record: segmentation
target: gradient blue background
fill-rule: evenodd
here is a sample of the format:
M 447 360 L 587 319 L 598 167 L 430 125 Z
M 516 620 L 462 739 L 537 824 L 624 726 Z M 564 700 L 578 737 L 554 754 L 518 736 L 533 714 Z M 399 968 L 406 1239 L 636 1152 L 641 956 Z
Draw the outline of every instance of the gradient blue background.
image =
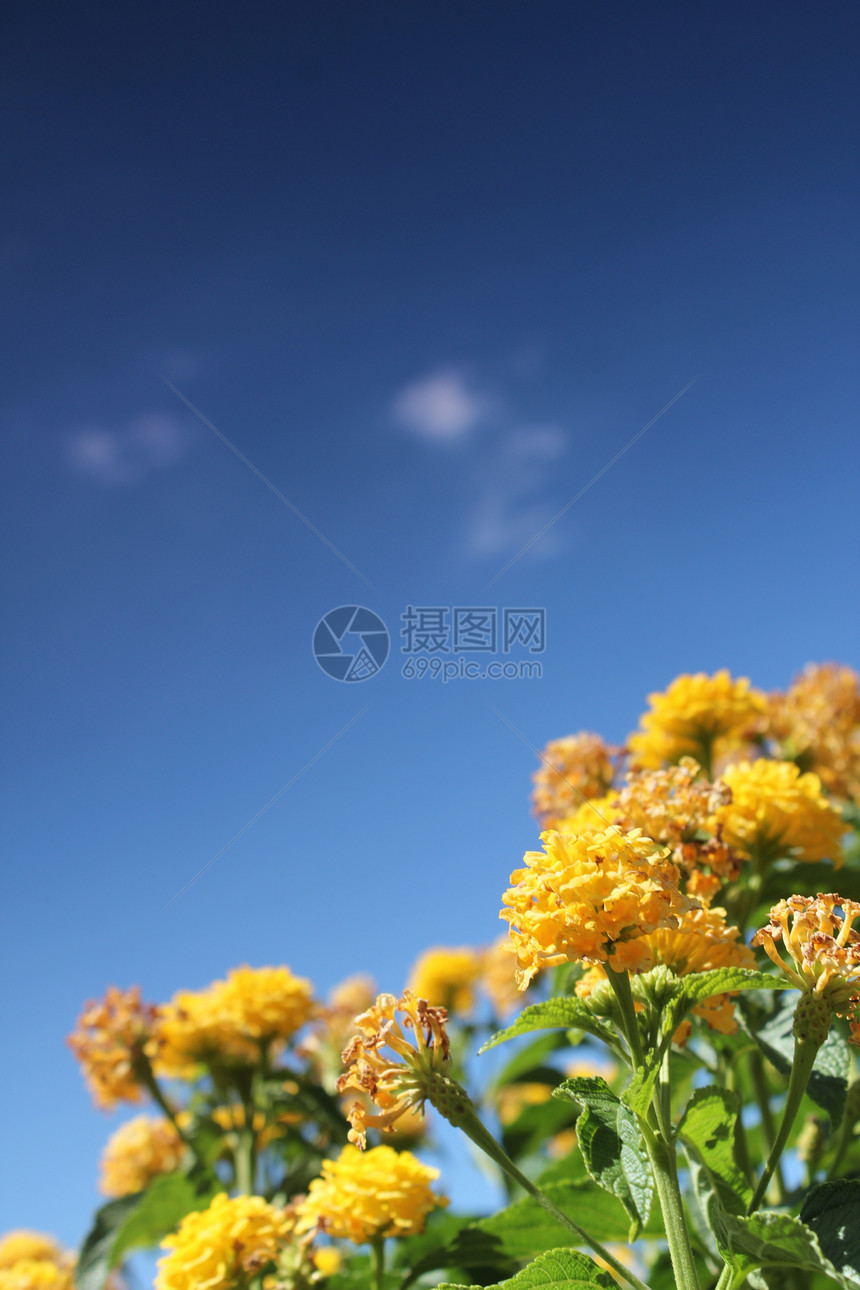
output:
M 857 662 L 857 413 L 858 17 L 854 4 L 332 3 L 278 5 L 18 6 L 5 19 L 3 74 L 3 459 L 5 811 L 2 1226 L 34 1226 L 76 1243 L 94 1204 L 97 1155 L 114 1121 L 92 1110 L 64 1041 L 84 998 L 137 982 L 152 1000 L 205 984 L 237 963 L 288 963 L 323 989 L 358 969 L 395 991 L 425 944 L 488 942 L 508 875 L 536 835 L 526 802 L 534 754 L 485 704 L 487 698 L 535 744 L 585 726 L 620 741 L 636 723 L 648 693 L 682 671 L 727 667 L 770 689 L 813 658 Z M 316 620 L 333 606 L 359 601 L 379 612 L 396 634 L 405 604 L 545 604 L 549 638 L 541 682 L 404 682 L 396 646 L 383 673 L 363 686 L 336 685 L 315 666 L 309 644 Z M 485 582 L 694 375 L 700 379 L 489 592 Z M 161 382 L 167 376 L 374 584 L 367 588 Z M 188 892 L 162 908 L 371 699 L 373 705 Z

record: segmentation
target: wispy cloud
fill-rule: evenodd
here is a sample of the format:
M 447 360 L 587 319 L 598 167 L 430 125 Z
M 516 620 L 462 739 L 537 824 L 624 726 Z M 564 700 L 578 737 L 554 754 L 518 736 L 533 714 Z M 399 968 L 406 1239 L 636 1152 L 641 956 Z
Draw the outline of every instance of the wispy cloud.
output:
M 445 368 L 430 374 L 404 387 L 394 398 L 392 408 L 393 417 L 402 427 L 425 438 L 439 442 L 457 441 L 468 435 L 490 410 L 490 402 L 471 388 L 463 373 L 459 369 Z
M 153 472 L 168 466 L 180 458 L 187 449 L 191 437 L 187 429 L 172 416 L 162 413 L 151 413 L 137 417 L 126 426 L 118 429 L 93 426 L 71 432 L 67 445 L 67 459 L 74 470 L 104 486 L 121 487 L 135 484 Z
M 552 513 L 551 502 L 543 496 L 558 461 L 566 452 L 568 440 L 565 431 L 556 425 L 519 426 L 503 436 L 491 458 L 482 463 L 479 487 L 467 537 L 468 551 L 478 557 L 498 556 L 517 548 L 543 526 Z M 544 556 L 557 549 L 557 543 L 543 543 L 539 553 Z

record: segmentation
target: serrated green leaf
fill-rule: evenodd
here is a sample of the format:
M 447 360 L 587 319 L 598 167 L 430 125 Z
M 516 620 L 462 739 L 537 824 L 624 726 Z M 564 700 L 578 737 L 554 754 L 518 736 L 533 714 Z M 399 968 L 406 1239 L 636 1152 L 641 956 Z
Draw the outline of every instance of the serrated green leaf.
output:
M 692 1171 L 699 1203 L 720 1254 L 736 1273 L 748 1275 L 756 1269 L 795 1268 L 828 1276 L 843 1290 L 858 1290 L 860 1280 L 851 1268 L 840 1269 L 825 1255 L 815 1231 L 799 1219 L 785 1213 L 762 1211 L 748 1217 L 729 1214 L 720 1201 L 708 1171 L 702 1168 Z
M 736 1126 L 739 1113 L 739 1101 L 735 1094 L 721 1087 L 710 1086 L 696 1090 L 686 1108 L 679 1127 L 679 1135 L 697 1155 L 723 1207 L 731 1214 L 745 1215 L 751 1199 L 752 1189 L 734 1159 Z
M 616 1290 L 616 1283 L 609 1273 L 602 1270 L 587 1256 L 573 1250 L 556 1248 L 540 1256 L 514 1276 L 496 1284 L 487 1290 L 550 1290 L 553 1286 L 557 1290 L 586 1290 L 597 1287 L 601 1290 Z M 438 1290 L 465 1290 L 445 1282 Z M 466 1290 L 478 1290 L 469 1286 Z
M 674 996 L 665 1008 L 662 1020 L 662 1030 L 665 1037 L 670 1039 L 688 1012 L 716 995 L 730 992 L 756 990 L 788 990 L 792 988 L 787 978 L 740 967 L 727 966 L 703 972 L 688 974 L 678 978 Z
M 843 1274 L 860 1285 L 860 1181 L 855 1179 L 826 1182 L 812 1188 L 807 1195 L 801 1209 L 800 1220 L 816 1234 L 823 1253 Z
M 603 1078 L 574 1077 L 563 1082 L 554 1092 L 553 1097 L 570 1099 L 583 1107 L 577 1122 L 577 1136 L 585 1164 L 592 1178 L 619 1200 L 630 1216 L 636 1232 L 648 1222 L 654 1192 L 654 1183 L 648 1158 L 634 1114 L 612 1091 Z
M 493 1035 L 479 1050 L 479 1054 L 488 1051 L 501 1043 L 521 1035 L 547 1029 L 578 1029 L 594 1035 L 615 1046 L 615 1034 L 608 1025 L 593 1015 L 585 1004 L 577 998 L 558 997 L 527 1007 L 511 1025 Z
M 852 1054 L 847 1038 L 834 1026 L 817 1055 L 807 1089 L 807 1095 L 829 1114 L 832 1127 L 836 1127 L 842 1119 L 848 1082 L 852 1067 Z M 785 1076 L 789 1075 L 793 1064 L 795 1043 L 792 1030 L 796 1000 L 789 996 L 779 999 L 772 1015 L 763 1025 L 747 1026 L 748 1032 L 774 1066 Z

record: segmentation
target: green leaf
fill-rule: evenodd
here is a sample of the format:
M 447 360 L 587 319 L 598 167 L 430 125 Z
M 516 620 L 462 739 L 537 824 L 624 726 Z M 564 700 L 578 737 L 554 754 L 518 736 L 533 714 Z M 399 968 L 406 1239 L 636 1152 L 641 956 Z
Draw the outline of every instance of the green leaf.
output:
M 186 1213 L 206 1208 L 215 1194 L 223 1188 L 215 1176 L 205 1169 L 194 1168 L 187 1173 L 166 1174 L 155 1179 L 145 1191 L 109 1202 L 97 1211 L 93 1224 L 81 1247 L 76 1272 L 77 1290 L 102 1290 L 112 1269 L 116 1268 L 127 1253 L 134 1249 L 152 1247 L 177 1226 Z
M 812 1188 L 805 1198 L 800 1215 L 801 1221 L 814 1231 L 824 1254 L 846 1277 L 860 1285 L 860 1181 L 855 1179 L 826 1182 Z
M 654 1191 L 654 1183 L 647 1155 L 634 1114 L 612 1091 L 603 1078 L 575 1077 L 562 1082 L 552 1096 L 576 1101 L 583 1109 L 577 1121 L 577 1136 L 585 1164 L 591 1177 L 621 1202 L 633 1222 L 632 1240 L 648 1220 Z
M 512 1038 L 539 1030 L 560 1028 L 584 1030 L 615 1046 L 616 1038 L 610 1026 L 593 1015 L 587 1006 L 578 998 L 558 997 L 527 1007 L 511 1025 L 495 1034 L 478 1050 L 483 1053 Z
M 586 1290 L 597 1287 L 601 1290 L 616 1290 L 617 1284 L 610 1274 L 602 1270 L 587 1256 L 572 1250 L 556 1248 L 540 1256 L 514 1276 L 493 1286 L 488 1290 L 549 1290 L 552 1286 L 560 1290 Z M 437 1290 L 464 1290 L 446 1283 Z M 477 1290 L 470 1286 L 467 1290 Z
M 156 1178 L 140 1196 L 140 1203 L 118 1228 L 111 1255 L 111 1266 L 116 1267 L 127 1253 L 134 1249 L 155 1247 L 167 1234 L 175 1230 L 186 1214 L 207 1208 L 212 1198 L 224 1188 L 215 1175 L 206 1169 L 193 1168 L 187 1173 L 164 1174 Z
M 118 1229 L 140 1202 L 140 1193 L 109 1201 L 96 1212 L 93 1223 L 79 1251 L 75 1279 L 78 1290 L 102 1290 L 110 1273 L 112 1265 L 111 1256 Z
M 663 1014 L 662 1029 L 664 1036 L 671 1037 L 689 1011 L 716 995 L 736 991 L 763 990 L 791 990 L 792 986 L 787 978 L 740 967 L 729 966 L 698 973 L 691 973 L 678 978 L 675 991 Z
M 557 1033 L 541 1034 L 534 1040 L 524 1046 L 507 1062 L 493 1079 L 492 1085 L 494 1089 L 510 1083 L 517 1082 L 530 1077 L 533 1071 L 546 1066 L 546 1059 L 559 1049 L 566 1045 L 565 1035 Z
M 836 1127 L 842 1119 L 848 1082 L 852 1066 L 852 1053 L 846 1037 L 834 1026 L 817 1055 L 807 1090 L 807 1095 L 829 1114 L 832 1127 Z M 748 1024 L 746 1028 L 766 1056 L 781 1074 L 789 1076 L 793 1062 L 795 1044 L 792 1029 L 796 1000 L 790 996 L 779 999 L 774 1012 L 764 1024 Z
M 756 1269 L 795 1268 L 828 1276 L 843 1290 L 858 1290 L 860 1279 L 852 1266 L 844 1264 L 841 1270 L 824 1252 L 815 1231 L 800 1219 L 785 1213 L 763 1211 L 747 1217 L 730 1214 L 722 1205 L 707 1169 L 693 1170 L 699 1202 L 720 1254 L 736 1273 L 748 1275 Z M 830 1226 L 827 1218 L 822 1218 L 822 1226 L 830 1234 Z M 834 1225 L 838 1231 L 840 1224 L 838 1214 Z M 813 1198 L 812 1210 L 817 1208 Z
M 740 1108 L 737 1096 L 728 1090 L 714 1085 L 696 1090 L 686 1108 L 679 1127 L 679 1135 L 697 1155 L 722 1206 L 730 1213 L 740 1216 L 746 1213 L 753 1191 L 735 1161 L 734 1154 L 736 1127 Z

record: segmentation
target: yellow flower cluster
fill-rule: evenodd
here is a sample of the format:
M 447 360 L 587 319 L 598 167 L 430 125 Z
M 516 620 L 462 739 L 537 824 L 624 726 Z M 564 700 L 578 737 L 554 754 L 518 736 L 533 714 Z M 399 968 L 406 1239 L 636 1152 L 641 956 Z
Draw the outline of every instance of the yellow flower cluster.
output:
M 7 1269 L 22 1261 L 36 1261 L 59 1262 L 61 1255 L 60 1247 L 54 1239 L 46 1235 L 28 1230 L 15 1230 L 5 1234 L 0 1240 L 0 1269 Z
M 577 808 L 583 800 L 603 796 L 611 786 L 614 774 L 613 757 L 618 751 L 609 747 L 599 735 L 581 730 L 578 734 L 550 742 L 543 751 L 541 767 L 534 774 L 533 809 L 543 828 L 557 827 L 557 823 Z
M 444 1009 L 430 1007 L 424 999 L 416 999 L 407 989 L 399 1000 L 388 994 L 379 995 L 375 1004 L 355 1020 L 359 1032 L 343 1051 L 343 1064 L 348 1068 L 338 1081 L 337 1089 L 341 1094 L 353 1089 L 364 1096 L 365 1101 L 355 1101 L 348 1106 L 346 1114 L 350 1122 L 349 1141 L 362 1148 L 366 1145 L 366 1131 L 368 1127 L 387 1132 L 402 1115 L 416 1107 L 423 1107 L 427 1089 L 427 1081 L 433 1074 L 446 1071 L 449 1063 L 449 1041 L 445 1030 L 446 1014 Z M 379 1114 L 368 1113 L 367 1100 L 379 1107 Z
M 755 946 L 762 946 L 770 959 L 780 968 L 798 989 L 821 996 L 838 1014 L 855 1008 L 860 998 L 860 933 L 852 926 L 860 914 L 860 903 L 845 899 L 837 894 L 818 894 L 815 898 L 796 895 L 780 902 L 771 909 L 769 925 L 756 932 L 751 942 Z M 781 942 L 792 961 L 786 961 L 776 948 Z
M 635 830 L 626 834 L 614 827 L 601 832 L 565 834 L 550 830 L 541 835 L 544 851 L 525 853 L 525 867 L 511 874 L 512 887 L 502 896 L 506 907 L 499 915 L 510 923 L 510 936 L 517 954 L 517 979 L 523 989 L 539 969 L 567 961 L 604 962 L 616 969 L 642 972 L 651 966 L 651 956 L 642 938 L 658 928 L 677 926 L 680 915 L 695 905 L 679 891 L 679 870 L 669 859 L 669 851 Z
M 683 913 L 677 927 L 660 928 L 646 935 L 643 942 L 653 965 L 663 964 L 678 976 L 732 966 L 754 969 L 756 965 L 754 954 L 741 938 L 739 928 L 727 924 L 726 911 L 720 908 L 700 907 Z M 710 1028 L 725 1034 L 733 1033 L 737 1028 L 732 1000 L 736 992 L 724 992 L 707 999 L 693 1009 L 693 1014 L 705 1019 Z M 576 984 L 576 993 L 586 998 L 606 975 L 598 965 Z M 688 1023 L 676 1038 L 676 1043 L 685 1040 L 689 1032 Z
M 745 736 L 754 732 L 766 709 L 766 699 L 762 692 L 752 689 L 747 678 L 733 679 L 727 669 L 710 676 L 704 673 L 679 675 L 664 692 L 654 692 L 647 697 L 651 708 L 641 717 L 639 731 L 631 735 L 627 742 L 635 765 L 644 768 L 656 768 L 679 761 L 682 756 L 692 755 L 709 770 L 715 756 L 720 757 L 730 745 L 742 745 Z
M 155 1287 L 159 1290 L 243 1290 L 253 1277 L 275 1262 L 280 1251 L 291 1239 L 296 1224 L 292 1213 L 269 1204 L 260 1196 L 238 1196 L 230 1199 L 222 1193 L 216 1196 L 206 1210 L 185 1215 L 177 1231 L 162 1242 L 162 1248 L 170 1252 L 159 1261 Z
M 744 857 L 776 858 L 789 855 L 805 861 L 815 861 L 830 858 L 838 868 L 842 861 L 841 839 L 846 829 L 841 814 L 823 794 L 819 777 L 812 772 L 802 773 L 794 762 L 779 762 L 762 758 L 754 762 L 741 762 L 726 768 L 721 778 L 731 792 L 731 801 L 718 807 L 716 814 L 726 842 Z
M 435 1208 L 448 1204 L 445 1198 L 433 1192 L 430 1184 L 439 1177 L 439 1170 L 421 1164 L 409 1151 L 397 1152 L 392 1147 L 380 1146 L 363 1153 L 353 1146 L 346 1146 L 336 1160 L 323 1161 L 321 1177 L 311 1181 L 307 1198 L 297 1205 L 297 1232 L 318 1231 L 359 1244 L 381 1237 L 410 1236 L 422 1232 L 428 1214 Z
M 74 1290 L 74 1256 L 63 1252 L 57 1242 L 43 1234 L 26 1230 L 15 1230 L 4 1235 L 0 1240 L 0 1290 Z
M 466 1014 L 473 1008 L 475 1000 L 474 985 L 481 973 L 481 954 L 472 948 L 433 947 L 424 952 L 413 965 L 406 985 L 415 997 L 425 999 L 431 1006 L 444 1008 L 449 1012 Z
M 808 665 L 787 692 L 770 695 L 765 732 L 778 745 L 781 755 L 795 761 L 802 769 L 815 771 L 829 792 L 840 798 L 860 799 L 860 678 L 852 668 L 831 663 Z
M 678 764 L 664 769 L 632 771 L 612 804 L 613 822 L 626 831 L 638 827 L 648 837 L 671 848 L 673 858 L 684 874 L 686 889 L 691 896 L 705 900 L 711 899 L 721 885 L 736 878 L 741 870 L 740 859 L 723 840 L 716 811 L 730 801 L 731 791 L 721 779 L 715 785 L 704 777 L 700 766 L 693 758 L 684 756 Z
M 199 1063 L 254 1064 L 259 1060 L 262 1046 L 287 1040 L 313 1016 L 314 1006 L 311 983 L 293 975 L 288 967 L 240 968 L 232 970 L 225 981 L 215 981 L 206 991 L 180 991 L 170 1003 L 161 1008 L 152 1052 L 158 1073 L 180 1077 L 189 1075 Z
M 144 1097 L 140 1079 L 141 1059 L 157 1017 L 157 1008 L 142 1002 L 140 988 L 134 987 L 124 992 L 115 987 L 109 987 L 103 1000 L 88 1003 L 78 1020 L 77 1028 L 68 1039 L 68 1044 L 78 1061 L 96 1104 L 107 1111 L 121 1101 L 138 1102 Z
M 504 1017 L 516 1007 L 521 1005 L 521 997 L 515 974 L 515 964 L 510 952 L 509 938 L 505 934 L 483 952 L 481 983 L 483 989 L 490 1001 L 497 1016 Z
M 8 1268 L 0 1270 L 0 1290 L 74 1290 L 74 1275 L 72 1267 L 63 1267 L 58 1264 L 40 1260 L 21 1260 Z
M 100 1190 L 109 1197 L 119 1197 L 143 1190 L 154 1177 L 175 1170 L 180 1163 L 185 1149 L 181 1137 L 170 1120 L 143 1115 L 131 1119 L 114 1132 L 107 1143 L 102 1156 Z

